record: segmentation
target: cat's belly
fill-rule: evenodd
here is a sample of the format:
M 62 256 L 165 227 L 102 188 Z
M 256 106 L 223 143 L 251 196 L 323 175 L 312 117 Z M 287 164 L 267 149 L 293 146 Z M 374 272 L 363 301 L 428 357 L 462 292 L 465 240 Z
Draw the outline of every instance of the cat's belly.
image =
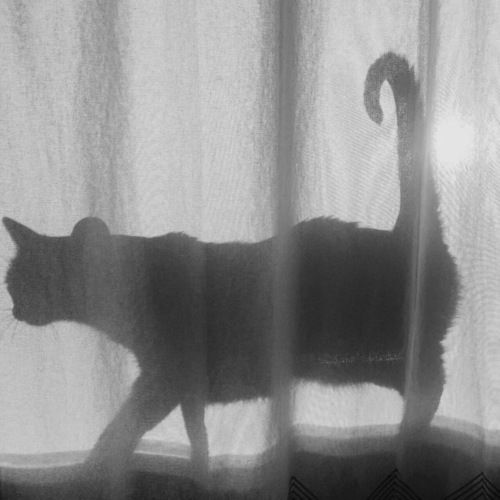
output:
M 380 386 L 392 388 L 402 393 L 404 388 L 405 362 L 403 353 L 390 353 L 373 353 L 369 355 L 333 356 L 324 355 L 312 356 L 298 356 L 294 359 L 290 368 L 290 381 L 300 379 L 334 385 L 344 385 L 364 383 L 372 383 Z M 228 364 L 209 373 L 209 393 L 208 398 L 210 403 L 228 403 L 239 400 L 246 400 L 272 396 L 272 370 L 270 365 L 264 367 L 261 362 L 254 360 L 242 361 L 240 365 Z
M 405 363 L 404 353 L 400 351 L 386 351 L 382 352 L 358 353 L 347 355 L 333 355 L 324 354 L 305 356 L 298 356 L 295 360 L 293 372 L 294 376 L 298 378 L 335 385 L 345 385 L 361 383 L 373 383 L 377 385 L 393 388 L 402 392 L 404 387 Z
M 372 332 L 369 340 L 363 335 L 357 336 L 351 330 L 351 337 L 342 334 L 347 332 L 299 330 L 293 350 L 290 371 L 291 377 L 338 385 L 367 382 L 392 388 L 401 391 L 403 387 L 404 367 L 404 340 L 400 332 Z M 263 322 L 263 328 L 254 330 L 247 325 L 242 324 L 239 329 L 220 329 L 208 344 L 208 358 L 209 400 L 213 402 L 226 402 L 270 396 L 272 388 L 273 359 L 270 355 L 271 351 L 271 323 Z

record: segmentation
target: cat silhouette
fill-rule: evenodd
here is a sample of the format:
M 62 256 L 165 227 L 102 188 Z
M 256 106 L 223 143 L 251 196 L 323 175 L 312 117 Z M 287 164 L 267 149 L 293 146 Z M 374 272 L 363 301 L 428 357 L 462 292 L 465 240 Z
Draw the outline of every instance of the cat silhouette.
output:
M 184 233 L 171 233 L 151 238 L 112 234 L 101 219 L 89 217 L 79 221 L 69 236 L 58 237 L 42 235 L 10 218 L 2 220 L 18 250 L 6 274 L 6 283 L 13 302 L 13 317 L 32 325 L 45 325 L 62 319 L 90 325 L 133 352 L 141 370 L 125 403 L 102 433 L 86 462 L 92 469 L 113 473 L 132 455 L 142 435 L 180 405 L 191 447 L 194 469 L 207 475 L 208 443 L 204 417 L 206 403 L 224 403 L 272 395 L 273 259 L 275 237 L 254 243 L 237 242 L 219 243 L 203 242 Z M 383 116 L 379 101 L 381 85 L 386 81 L 390 84 L 396 103 L 400 192 L 400 211 L 392 231 L 360 228 L 355 224 L 325 217 L 300 222 L 289 230 L 290 254 L 294 267 L 292 320 L 291 375 L 334 385 L 369 382 L 395 389 L 404 395 L 408 379 L 406 368 L 410 354 L 415 357 L 417 369 L 412 376 L 412 391 L 407 396 L 401 427 L 418 431 L 428 426 L 437 408 L 445 382 L 441 343 L 455 313 L 459 286 L 457 268 L 443 239 L 436 188 L 432 176 L 424 177 L 423 112 L 414 71 L 403 57 L 389 52 L 373 63 L 366 76 L 364 100 L 369 117 L 380 124 Z M 423 219 L 426 238 L 424 266 L 416 250 Z M 418 350 L 408 333 L 417 325 Z

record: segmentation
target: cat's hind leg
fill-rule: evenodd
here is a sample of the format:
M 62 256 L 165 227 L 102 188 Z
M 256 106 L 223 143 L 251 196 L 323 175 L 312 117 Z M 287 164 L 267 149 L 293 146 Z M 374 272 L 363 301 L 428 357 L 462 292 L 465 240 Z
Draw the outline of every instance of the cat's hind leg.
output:
M 431 437 L 431 423 L 439 405 L 445 381 L 443 366 L 439 349 L 433 345 L 433 349 L 420 359 L 418 369 L 411 382 L 407 386 L 403 416 L 400 429 L 397 452 L 397 458 L 398 468 L 403 478 L 411 484 L 418 485 L 420 489 L 418 492 L 423 498 L 432 497 L 432 483 L 430 479 L 437 472 Z
M 405 399 L 403 416 L 400 429 L 401 435 L 404 439 L 412 441 L 418 441 L 424 438 L 424 433 L 428 431 L 432 420 L 438 408 L 444 387 L 445 379 L 444 368 L 442 358 L 442 351 L 439 346 L 433 345 L 428 346 L 424 344 L 419 357 L 418 364 L 410 381 L 406 385 L 406 390 L 403 395 Z

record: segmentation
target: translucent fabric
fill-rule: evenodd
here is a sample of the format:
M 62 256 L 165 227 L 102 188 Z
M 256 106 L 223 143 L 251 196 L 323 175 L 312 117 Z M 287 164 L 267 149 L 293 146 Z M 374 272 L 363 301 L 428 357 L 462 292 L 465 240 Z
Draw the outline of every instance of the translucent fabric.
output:
M 209 405 L 205 412 L 212 489 L 246 492 L 265 487 L 271 497 L 285 498 L 290 476 L 301 478 L 301 466 L 309 457 L 357 457 L 394 452 L 396 467 L 404 453 L 397 438 L 405 401 L 397 391 L 369 383 L 334 386 L 300 379 L 289 380 L 288 294 L 294 270 L 287 267 L 286 228 L 315 217 L 330 216 L 368 228 L 392 230 L 399 210 L 396 115 L 391 87 L 382 87 L 383 122 L 379 127 L 367 117 L 362 96 L 369 66 L 388 50 L 405 57 L 415 69 L 425 108 L 425 121 L 419 124 L 426 139 L 426 164 L 436 181 L 444 240 L 456 263 L 461 282 L 459 306 L 443 343 L 446 383 L 432 426 L 431 443 L 468 455 L 474 472 L 496 470 L 500 440 L 500 201 L 498 86 L 500 5 L 493 0 L 479 2 L 362 0 L 110 1 L 7 0 L 0 6 L 0 215 L 15 219 L 43 235 L 69 235 L 77 221 L 90 215 L 103 219 L 112 233 L 151 237 L 181 231 L 207 242 L 260 241 L 278 234 L 275 272 L 276 336 L 271 344 L 276 396 Z M 127 395 L 138 370 L 134 356 L 95 329 L 69 321 L 34 327 L 12 318 L 12 301 L 5 287 L 0 287 L 0 461 L 2 482 L 37 484 L 71 478 Z M 190 445 L 179 406 L 142 438 L 135 454 L 134 469 L 161 475 L 190 476 Z M 329 477 L 361 497 L 377 484 L 367 482 L 363 470 L 350 465 L 346 474 L 323 467 L 303 481 L 318 495 L 343 490 L 321 489 Z M 442 470 L 448 493 L 470 478 L 451 459 Z M 4 275 L 16 250 L 12 240 L 2 226 L 0 272 Z M 420 225 L 420 242 L 426 239 L 426 225 Z

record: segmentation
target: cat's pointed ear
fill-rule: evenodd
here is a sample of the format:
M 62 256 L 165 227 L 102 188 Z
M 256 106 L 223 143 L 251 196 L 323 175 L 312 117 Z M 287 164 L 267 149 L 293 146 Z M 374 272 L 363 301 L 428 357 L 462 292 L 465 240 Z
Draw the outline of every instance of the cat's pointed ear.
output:
M 108 241 L 110 237 L 110 233 L 108 227 L 101 219 L 93 217 L 88 217 L 79 221 L 74 227 L 71 236 L 73 240 L 81 244 L 102 244 Z
M 20 247 L 25 246 L 41 235 L 24 225 L 12 219 L 7 217 L 3 217 L 2 221 L 5 227 L 9 233 L 14 243 Z

